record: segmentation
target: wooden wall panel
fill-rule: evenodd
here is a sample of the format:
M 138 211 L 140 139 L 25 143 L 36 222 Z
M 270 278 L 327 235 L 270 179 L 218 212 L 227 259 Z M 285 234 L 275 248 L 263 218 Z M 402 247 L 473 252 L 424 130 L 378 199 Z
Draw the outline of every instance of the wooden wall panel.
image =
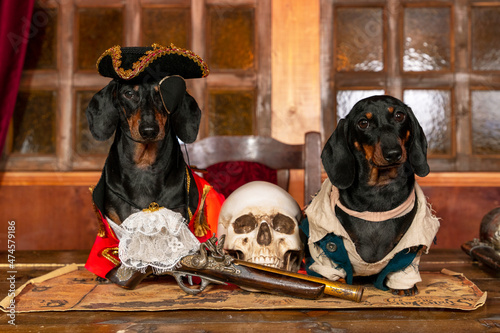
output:
M 0 189 L 0 249 L 7 249 L 7 221 L 16 220 L 16 250 L 39 250 L 90 249 L 96 236 L 97 228 L 97 223 L 91 204 L 90 194 L 87 186 L 54 185 L 14 186 L 2 185 Z M 479 227 L 482 217 L 493 208 L 500 206 L 500 186 L 491 187 L 435 186 L 423 186 L 423 190 L 428 197 L 437 217 L 441 217 L 441 227 L 437 236 L 437 243 L 433 248 L 459 248 L 462 243 L 479 236 Z M 303 189 L 301 174 L 297 173 L 291 180 L 290 189 L 297 201 L 302 203 Z
M 484 215 L 494 208 L 500 207 L 500 187 L 425 187 L 424 185 L 423 190 L 432 206 L 436 216 L 440 218 L 441 225 L 437 235 L 437 242 L 434 246 L 438 248 L 459 248 L 462 243 L 479 237 L 479 229 L 480 223 Z
M 290 1 L 286 0 L 272 0 L 272 7 L 272 131 L 271 136 L 276 139 L 289 144 L 299 144 L 304 142 L 306 131 L 320 131 L 321 119 L 319 71 L 319 12 L 319 1 L 301 0 Z
M 0 191 L 0 249 L 7 250 L 7 223 L 12 220 L 16 221 L 15 239 L 16 250 L 59 250 L 90 249 L 96 236 L 97 230 L 97 221 L 91 205 L 91 196 L 88 186 L 1 186 Z

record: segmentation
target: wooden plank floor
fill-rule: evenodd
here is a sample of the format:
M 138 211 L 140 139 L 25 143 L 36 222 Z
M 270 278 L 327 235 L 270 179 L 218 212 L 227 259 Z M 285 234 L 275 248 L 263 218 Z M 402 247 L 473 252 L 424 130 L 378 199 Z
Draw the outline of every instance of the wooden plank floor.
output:
M 0 314 L 0 332 L 184 332 L 375 332 L 500 332 L 500 272 L 496 272 L 473 261 L 460 250 L 446 250 L 434 249 L 427 255 L 423 256 L 420 269 L 424 271 L 439 271 L 443 268 L 462 273 L 482 290 L 488 292 L 488 299 L 484 306 L 474 311 L 463 311 L 420 309 L 379 309 L 315 311 L 304 310 L 228 311 L 202 310 L 126 313 L 109 311 L 69 312 L 51 312 L 16 314 L 16 326 L 9 325 L 7 314 Z M 55 264 L 84 263 L 88 254 L 84 251 L 68 251 L 62 252 L 40 251 L 38 252 L 16 252 L 17 271 L 15 284 L 19 286 L 31 278 L 42 275 L 56 268 L 45 264 Z M 9 287 L 7 279 L 7 257 L 4 252 L 0 257 L 2 266 L 0 274 L 0 299 L 7 295 Z

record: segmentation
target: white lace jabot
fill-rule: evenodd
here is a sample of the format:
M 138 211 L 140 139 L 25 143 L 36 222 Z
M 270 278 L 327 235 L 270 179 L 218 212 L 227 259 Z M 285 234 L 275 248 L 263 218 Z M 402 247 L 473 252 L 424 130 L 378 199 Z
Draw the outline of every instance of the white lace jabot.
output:
M 172 270 L 181 258 L 187 255 L 193 254 L 199 250 L 200 243 L 190 230 L 181 214 L 175 212 L 165 208 L 161 208 L 154 210 L 146 210 L 135 213 L 131 215 L 119 226 L 108 218 L 109 223 L 119 240 L 119 257 L 122 264 L 126 267 L 144 272 L 148 266 L 152 267 L 155 274 L 160 274 Z

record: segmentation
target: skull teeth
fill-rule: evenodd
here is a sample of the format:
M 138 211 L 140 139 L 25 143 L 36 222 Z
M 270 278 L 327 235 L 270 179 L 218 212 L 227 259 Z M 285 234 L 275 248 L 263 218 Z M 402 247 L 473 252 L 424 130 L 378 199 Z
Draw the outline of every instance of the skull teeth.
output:
M 281 264 L 281 260 L 277 257 L 273 256 L 255 256 L 257 257 L 253 257 L 248 261 L 258 264 L 271 267 L 280 268 Z

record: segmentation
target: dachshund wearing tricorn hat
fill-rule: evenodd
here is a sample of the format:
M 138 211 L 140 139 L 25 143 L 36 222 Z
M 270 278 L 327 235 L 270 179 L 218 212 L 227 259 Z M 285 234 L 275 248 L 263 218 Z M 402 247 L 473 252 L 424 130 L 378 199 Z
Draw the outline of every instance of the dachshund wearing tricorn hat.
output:
M 95 139 L 103 141 L 115 136 L 99 181 L 93 191 L 93 201 L 99 221 L 99 232 L 85 267 L 100 277 L 108 279 L 123 287 L 132 289 L 146 276 L 152 272 L 150 268 L 135 272 L 124 269 L 121 256 L 120 237 L 130 231 L 127 219 L 138 214 L 155 212 L 160 208 L 167 210 L 172 218 L 177 218 L 202 242 L 211 237 L 216 231 L 219 212 L 223 197 L 214 191 L 209 184 L 194 173 L 185 162 L 180 148 L 179 139 L 186 143 L 194 142 L 197 136 L 202 113 L 195 100 L 186 90 L 185 79 L 202 78 L 209 74 L 208 67 L 201 58 L 192 52 L 172 45 L 168 47 L 154 44 L 150 47 L 113 47 L 104 52 L 97 62 L 97 69 L 102 76 L 109 77 L 113 80 L 92 98 L 86 111 L 90 131 Z M 180 245 L 168 244 L 170 248 L 178 249 Z M 151 219 L 153 215 L 145 215 L 145 219 Z

